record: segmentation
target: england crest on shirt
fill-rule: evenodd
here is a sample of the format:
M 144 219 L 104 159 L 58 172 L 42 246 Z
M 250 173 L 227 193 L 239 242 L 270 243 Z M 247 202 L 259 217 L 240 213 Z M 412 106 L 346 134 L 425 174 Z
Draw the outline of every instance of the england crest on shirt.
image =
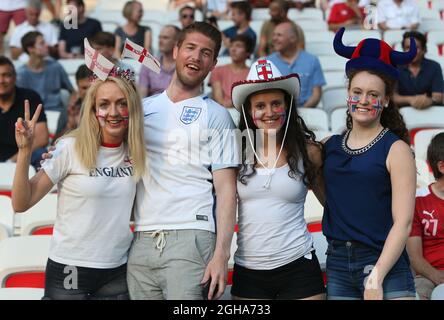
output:
M 183 109 L 180 119 L 184 124 L 188 125 L 192 123 L 198 119 L 200 115 L 202 110 L 201 108 L 193 107 L 189 107 L 185 106 Z

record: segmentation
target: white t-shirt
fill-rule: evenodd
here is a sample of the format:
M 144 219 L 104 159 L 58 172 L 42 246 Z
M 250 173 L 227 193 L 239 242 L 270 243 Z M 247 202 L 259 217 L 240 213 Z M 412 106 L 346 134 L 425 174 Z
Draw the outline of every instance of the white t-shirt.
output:
M 210 11 L 224 12 L 228 10 L 229 6 L 228 5 L 228 0 L 208 0 L 207 3 L 207 10 Z
M 59 263 L 76 266 L 104 269 L 117 267 L 126 263 L 128 252 L 133 236 L 129 226 L 136 189 L 136 182 L 133 176 L 133 168 L 124 144 L 116 148 L 100 147 L 97 160 L 97 167 L 91 170 L 85 169 L 80 163 L 74 148 L 75 138 L 64 138 L 57 145 L 52 158 L 44 162 L 42 168 L 54 184 L 58 183 L 58 194 L 57 217 L 55 222 L 53 236 L 51 240 L 49 258 Z
M 398 29 L 407 28 L 412 25 L 420 22 L 420 15 L 418 5 L 414 1 L 410 0 L 404 0 L 399 7 L 393 0 L 383 0 L 378 2 L 377 9 L 377 23 L 381 23 L 385 22 L 390 29 Z
M 0 11 L 13 11 L 21 9 L 24 9 L 26 6 L 26 0 L 1 0 L 0 3 Z
M 58 38 L 57 31 L 53 25 L 49 23 L 45 22 L 41 22 L 36 26 L 31 26 L 27 20 L 25 22 L 16 27 L 12 35 L 9 43 L 10 47 L 22 48 L 21 39 L 29 32 L 34 31 L 38 31 L 42 34 L 45 41 L 47 45 L 51 46 L 55 46 L 58 42 Z M 24 52 L 19 56 L 19 61 L 26 63 L 29 59 L 28 55 Z
M 15 47 L 22 48 L 21 40 L 26 33 L 33 31 L 38 31 L 43 34 L 44 39 L 46 43 L 50 46 L 55 46 L 58 42 L 57 30 L 55 28 L 52 24 L 45 22 L 41 22 L 36 26 L 31 26 L 27 20 L 25 22 L 16 27 L 12 35 L 9 43 L 11 47 Z
M 163 93 L 143 99 L 144 117 L 144 131 L 149 163 L 149 170 L 137 187 L 135 214 L 136 231 L 176 230 L 187 229 L 197 229 L 215 232 L 215 198 L 213 193 L 212 172 L 223 168 L 238 167 L 238 152 L 236 140 L 229 137 L 235 127 L 227 110 L 212 100 L 202 96 L 198 96 L 175 103 L 171 102 L 165 90 Z M 216 130 L 208 133 L 208 129 Z
M 313 239 L 307 228 L 306 222 L 304 218 L 304 205 L 307 193 L 307 188 L 300 177 L 295 179 L 288 176 L 289 168 L 288 164 L 274 170 L 269 190 L 263 187 L 269 176 L 265 174 L 267 169 L 256 168 L 256 174 L 246 178 L 246 185 L 238 181 L 237 185 L 238 195 L 238 224 L 237 243 L 238 247 L 234 256 L 235 263 L 246 268 L 257 270 L 271 270 L 287 264 L 309 254 L 313 247 Z M 303 169 L 301 160 L 299 170 Z

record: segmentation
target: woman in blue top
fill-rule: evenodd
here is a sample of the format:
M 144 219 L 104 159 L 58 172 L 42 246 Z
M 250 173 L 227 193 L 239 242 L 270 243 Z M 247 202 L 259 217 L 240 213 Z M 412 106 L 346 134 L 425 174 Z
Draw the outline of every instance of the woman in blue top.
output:
M 342 44 L 343 27 L 335 36 L 334 49 L 340 55 L 350 59 L 345 66 L 348 79 L 348 90 L 347 131 L 341 135 L 334 135 L 325 142 L 325 153 L 324 172 L 326 199 L 323 221 L 323 231 L 329 243 L 327 254 L 327 299 L 415 299 L 415 288 L 405 247 L 410 231 L 414 209 L 416 180 L 415 162 L 409 146 L 408 132 L 396 106 L 392 102 L 393 89 L 398 77 L 397 64 L 406 64 L 414 58 L 416 53 L 415 41 L 413 41 L 409 52 L 395 52 L 385 42 L 375 39 L 366 39 L 360 42 L 357 47 L 347 47 Z

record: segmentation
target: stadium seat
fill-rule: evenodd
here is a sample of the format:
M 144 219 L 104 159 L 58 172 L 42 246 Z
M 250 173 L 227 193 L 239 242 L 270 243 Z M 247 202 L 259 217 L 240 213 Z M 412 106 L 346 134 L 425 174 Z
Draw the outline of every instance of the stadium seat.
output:
M 343 88 L 330 88 L 323 91 L 322 96 L 322 107 L 329 115 L 334 110 L 338 108 L 346 107 L 347 103 L 347 91 L 345 87 L 341 87 Z
M 25 236 L 23 237 L 15 237 L 4 239 L 0 244 L 0 288 L 16 287 L 44 288 L 44 274 L 49 252 L 50 236 Z
M 439 20 L 440 18 L 440 14 L 438 10 L 421 7 L 420 8 L 420 14 L 421 22 L 425 20 Z
M 51 228 L 54 224 L 57 214 L 57 194 L 49 193 L 44 197 L 35 205 L 29 209 L 25 212 L 16 214 L 17 221 L 20 226 L 20 234 L 24 236 L 29 235 L 43 234 L 41 228 Z
M 57 61 L 63 66 L 63 67 L 68 75 L 75 75 L 76 72 L 79 66 L 85 63 L 84 60 L 85 59 L 61 59 Z
M 417 131 L 424 129 L 440 128 L 444 128 L 444 108 L 441 106 L 433 106 L 423 110 L 418 110 L 412 107 L 404 107 L 400 109 L 400 113 L 401 113 L 403 117 L 407 127 L 411 133 L 411 141 L 414 142 L 414 136 Z
M 422 130 L 418 132 L 417 133 L 414 138 L 414 142 L 415 158 L 418 159 L 426 160 L 427 156 L 427 149 L 433 137 L 439 133 L 444 132 L 444 129 L 430 129 L 428 130 Z
M 434 181 L 434 179 L 429 167 L 427 163 L 424 159 L 417 159 L 419 158 L 415 159 L 415 160 L 417 172 L 417 188 L 424 188 Z
M 41 300 L 44 295 L 44 289 L 38 288 L 0 288 L 0 300 Z
M 102 24 L 102 29 L 104 32 L 108 32 L 114 34 L 119 25 L 118 24 L 118 23 L 110 21 L 100 23 Z
M 13 180 L 15 172 L 16 164 L 14 163 L 0 163 L 0 190 L 12 190 Z M 34 168 L 31 166 L 29 166 L 29 177 L 31 177 L 36 173 Z
M 438 56 L 443 56 L 443 49 L 444 39 L 442 36 L 443 31 L 433 30 L 432 30 L 428 32 L 427 37 L 427 49 L 428 49 L 432 46 L 436 46 L 438 49 Z M 434 59 L 435 58 L 430 55 L 430 59 Z
M 152 49 L 150 53 L 155 56 L 157 55 L 159 49 L 158 46 L 158 41 L 161 30 L 163 26 L 161 23 L 150 22 L 149 26 L 150 26 L 152 33 Z
M 344 58 L 339 56 L 329 55 L 331 56 L 319 56 L 318 58 L 320 62 L 323 72 L 332 71 L 340 71 L 344 72 L 347 59 Z
M 203 93 L 208 96 L 211 97 L 211 95 L 212 89 L 210 85 L 209 87 L 209 81 L 211 74 L 210 72 L 207 77 L 204 79 L 203 84 Z
M 256 21 L 265 21 L 270 19 L 269 11 L 268 8 L 254 8 L 252 11 L 251 20 Z
M 431 5 L 430 7 L 430 2 L 433 2 L 429 0 L 416 0 L 416 2 L 420 9 L 421 8 L 430 9 Z M 435 1 L 437 0 L 432 0 Z
M 435 288 L 432 292 L 431 296 L 431 300 L 444 300 L 444 284 L 441 284 L 436 287 Z
M 330 136 L 334 134 L 334 133 L 330 131 L 325 131 L 315 130 L 313 131 L 316 137 L 316 141 L 321 141 L 325 138 Z
M 14 228 L 14 213 L 11 202 L 11 198 L 4 195 L 0 195 L 0 241 L 8 237 L 13 236 Z
M 316 56 L 320 56 L 322 55 L 327 56 L 334 55 L 336 54 L 332 48 L 332 44 L 327 42 L 322 42 L 306 41 L 305 48 L 306 51 Z
M 304 35 L 306 44 L 310 42 L 325 42 L 330 44 L 331 51 L 333 52 L 333 47 L 332 45 L 334 37 L 335 34 L 331 31 L 319 33 L 320 32 L 304 30 Z
M 441 31 L 441 32 L 444 31 L 444 21 L 435 19 L 424 19 L 423 21 L 422 19 L 418 28 L 420 32 L 427 33 L 430 31 L 434 30 Z
M 123 4 L 118 10 L 114 10 L 111 8 L 107 8 L 103 10 L 99 10 L 97 7 L 89 16 L 92 18 L 99 20 L 102 24 L 107 23 L 113 23 L 117 25 L 124 25 L 126 22 L 125 18 L 123 17 L 122 12 Z M 113 3 L 113 1 L 108 1 L 109 4 Z
M 260 36 L 260 34 L 263 23 L 262 21 L 251 21 L 250 24 L 251 29 L 256 33 L 257 38 L 256 45 L 258 44 Z
M 5 239 L 9 237 L 9 233 L 5 226 L 4 225 L 0 223 L 0 242 L 4 239 Z
M 75 75 L 70 75 L 68 76 L 71 83 L 76 91 L 78 91 L 77 83 L 76 80 Z
M 338 108 L 334 110 L 333 111 L 330 116 L 331 120 L 331 131 L 335 134 L 339 134 L 343 132 L 346 128 L 346 119 L 347 115 L 346 114 L 347 108 Z
M 298 113 L 304 121 L 308 128 L 308 129 L 313 130 L 328 131 L 329 128 L 328 123 L 328 116 L 327 114 L 324 110 L 315 108 L 299 108 L 297 109 Z
M 326 90 L 330 88 L 345 88 L 347 84 L 347 80 L 344 71 L 325 71 L 324 73 L 324 77 L 326 81 L 326 85 L 323 88 L 323 90 Z
M 328 26 L 326 22 L 322 20 L 302 20 L 300 19 L 296 21 L 299 26 L 301 27 L 304 32 L 307 31 L 311 31 L 311 32 L 315 31 L 320 32 L 328 32 Z
M 216 59 L 218 60 L 217 62 L 217 66 L 220 66 L 230 64 L 231 62 L 232 61 L 230 56 L 220 56 Z
M 307 223 L 311 223 L 322 220 L 323 214 L 324 209 L 322 205 L 318 200 L 312 190 L 308 190 L 305 203 L 304 206 L 304 217 Z
M 403 30 L 385 30 L 383 34 L 383 40 L 393 47 L 394 47 L 394 45 L 401 42 L 403 38 L 403 34 L 407 31 Z
M 433 0 L 432 4 L 432 8 L 436 10 L 440 13 L 440 18 L 443 19 L 444 19 L 444 0 Z
M 300 20 L 306 20 L 319 21 L 324 22 L 322 10 L 321 10 L 317 8 L 305 8 L 301 11 L 294 8 L 290 8 L 288 12 L 288 18 L 293 21 L 299 23 Z
M 346 30 L 346 31 L 343 36 L 343 42 L 344 44 L 349 46 L 351 45 L 355 46 L 362 40 L 367 38 L 371 38 L 382 39 L 380 31 L 376 30 Z
M 57 129 L 58 121 L 61 111 L 55 111 L 49 110 L 45 112 L 47 119 L 47 124 L 50 136 L 53 137 L 55 134 Z

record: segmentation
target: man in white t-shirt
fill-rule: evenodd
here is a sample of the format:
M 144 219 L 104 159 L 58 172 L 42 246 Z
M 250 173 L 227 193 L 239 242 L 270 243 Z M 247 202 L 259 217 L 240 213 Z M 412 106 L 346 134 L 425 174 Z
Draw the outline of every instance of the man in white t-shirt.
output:
M 420 21 L 419 8 L 414 0 L 380 0 L 377 5 L 377 18 L 378 26 L 381 30 L 398 29 L 416 30 L 418 28 Z
M 19 25 L 24 22 L 26 18 L 24 9 L 26 5 L 26 0 L 1 0 L 0 3 L 0 55 L 4 54 L 3 53 L 3 45 L 4 37 L 8 31 L 11 20 L 14 20 L 15 26 Z
M 176 61 L 176 69 L 169 87 L 163 93 L 143 99 L 145 136 L 149 168 L 148 172 L 138 186 L 135 207 L 135 238 L 129 255 L 128 272 L 128 283 L 131 299 L 183 299 L 187 300 L 216 299 L 223 294 L 226 283 L 228 262 L 235 221 L 236 201 L 236 169 L 238 165 L 236 141 L 230 137 L 235 127 L 227 110 L 201 94 L 201 83 L 216 64 L 221 44 L 221 32 L 205 22 L 197 22 L 182 30 L 173 54 Z M 208 292 L 202 293 L 206 287 Z
M 43 35 L 45 42 L 49 47 L 49 51 L 50 55 L 54 55 L 57 51 L 56 47 L 58 40 L 57 31 L 53 25 L 49 23 L 40 21 L 40 16 L 42 8 L 41 0 L 29 0 L 26 9 L 26 21 L 17 27 L 12 35 L 9 43 L 11 50 L 11 57 L 15 60 L 19 59 L 21 62 L 26 63 L 29 58 L 27 54 L 23 52 L 21 40 L 24 35 L 32 31 L 39 31 Z

